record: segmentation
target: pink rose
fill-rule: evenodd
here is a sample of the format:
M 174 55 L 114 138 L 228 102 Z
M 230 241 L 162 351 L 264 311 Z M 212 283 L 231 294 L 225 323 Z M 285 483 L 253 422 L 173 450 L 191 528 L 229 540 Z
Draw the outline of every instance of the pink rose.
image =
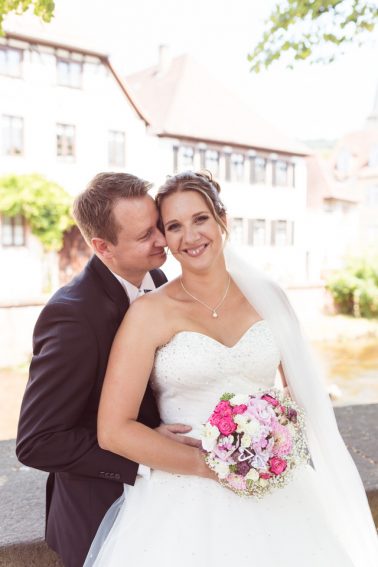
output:
M 219 430 L 222 434 L 227 436 L 234 432 L 237 428 L 237 426 L 230 417 L 222 417 L 219 421 L 217 426 Z
M 272 476 L 272 474 L 268 472 L 266 473 L 260 473 L 259 477 L 266 480 L 270 479 Z
M 271 405 L 275 407 L 279 405 L 279 403 L 274 397 L 269 395 L 270 394 L 265 394 L 260 398 L 266 401 L 271 404 Z
M 234 406 L 232 411 L 233 415 L 242 414 L 247 410 L 247 406 L 244 404 L 240 404 L 242 405 Z
M 278 457 L 272 457 L 269 461 L 270 468 L 269 469 L 273 474 L 277 476 L 283 473 L 286 469 L 287 465 L 286 461 Z
M 215 412 L 214 411 L 210 418 L 210 420 L 209 420 L 211 425 L 218 427 L 219 422 L 222 417 L 221 415 Z
M 223 417 L 232 415 L 232 408 L 229 402 L 227 401 L 220 401 L 215 408 L 214 413 L 220 414 Z

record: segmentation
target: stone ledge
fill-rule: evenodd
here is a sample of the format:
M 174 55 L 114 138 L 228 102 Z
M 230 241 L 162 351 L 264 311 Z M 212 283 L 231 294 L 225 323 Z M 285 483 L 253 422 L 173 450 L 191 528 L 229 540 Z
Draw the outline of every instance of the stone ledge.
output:
M 1 547 L 0 548 L 0 567 L 64 567 L 56 553 L 51 550 L 44 541 L 39 540 L 34 542 L 22 543 Z
M 0 442 L 0 527 L 0 567 L 61 567 L 61 563 L 54 552 L 50 550 L 44 542 L 45 491 L 46 473 L 25 467 L 18 462 L 15 453 L 15 440 Z M 376 525 L 378 528 L 378 446 L 376 442 L 378 435 L 378 403 L 364 405 L 335 408 L 337 419 L 341 433 L 355 461 L 363 480 Z

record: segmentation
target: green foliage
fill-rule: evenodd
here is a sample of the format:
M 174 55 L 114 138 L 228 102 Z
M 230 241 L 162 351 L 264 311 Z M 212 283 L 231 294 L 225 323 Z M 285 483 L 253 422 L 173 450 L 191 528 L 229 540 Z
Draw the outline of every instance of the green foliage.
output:
M 378 20 L 378 7 L 377 2 L 367 2 L 363 0 L 284 0 L 276 5 L 265 24 L 266 27 L 262 37 L 247 58 L 251 63 L 251 71 L 259 73 L 262 68 L 267 68 L 276 60 L 284 55 L 288 67 L 292 68 L 295 62 L 308 59 L 312 63 L 328 63 L 334 60 L 337 53 L 342 52 L 342 47 L 357 40 L 361 43 L 366 35 L 374 30 Z
M 3 31 L 2 27 L 4 16 L 10 12 L 14 12 L 19 15 L 23 14 L 30 8 L 32 9 L 34 14 L 46 22 L 50 22 L 53 16 L 55 5 L 54 0 L 0 0 L 0 35 L 3 35 Z
M 326 288 L 330 291 L 336 307 L 340 313 L 369 318 L 378 317 L 378 256 L 367 258 L 359 258 L 349 261 L 345 269 L 333 275 L 326 284 Z
M 70 213 L 72 198 L 65 190 L 58 185 L 37 174 L 21 175 L 22 176 L 10 175 L 0 178 L 0 213 L 12 217 L 19 214 L 23 215 L 29 224 L 33 234 L 39 238 L 46 250 L 58 250 L 62 247 L 63 233 L 74 223 Z
M 229 393 L 227 392 L 223 394 L 220 399 L 222 401 L 229 401 L 233 396 L 234 398 L 234 394 L 233 393 Z

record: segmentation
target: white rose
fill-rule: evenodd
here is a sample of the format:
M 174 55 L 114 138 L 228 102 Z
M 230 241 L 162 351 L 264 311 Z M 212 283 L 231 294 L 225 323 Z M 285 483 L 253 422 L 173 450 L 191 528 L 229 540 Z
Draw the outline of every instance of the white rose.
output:
M 261 487 L 266 487 L 268 485 L 268 481 L 266 479 L 260 478 L 259 477 L 259 481 L 258 481 Z
M 257 481 L 259 478 L 259 473 L 253 468 L 251 468 L 249 472 L 247 474 L 245 478 L 248 480 Z
M 228 476 L 229 472 L 229 466 L 226 462 L 216 460 L 213 464 L 213 469 L 216 473 L 220 479 L 224 479 Z
M 203 428 L 201 436 L 202 446 L 205 451 L 212 451 L 215 447 L 217 443 L 217 439 L 219 435 L 219 431 L 217 427 L 210 424 L 211 423 L 207 423 Z
M 252 437 L 260 436 L 259 435 L 260 429 L 260 425 L 258 421 L 256 419 L 252 418 L 245 426 L 244 428 L 247 433 Z
M 239 394 L 235 394 L 229 401 L 229 403 L 233 406 L 241 405 L 243 404 L 248 405 L 249 401 L 249 396 L 247 395 Z

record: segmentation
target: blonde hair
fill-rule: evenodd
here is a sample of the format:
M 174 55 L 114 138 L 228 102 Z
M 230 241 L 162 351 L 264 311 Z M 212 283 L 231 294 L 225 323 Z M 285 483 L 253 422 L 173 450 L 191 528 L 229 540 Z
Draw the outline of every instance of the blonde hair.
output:
M 221 189 L 217 181 L 213 179 L 212 175 L 208 170 L 197 172 L 187 171 L 168 177 L 167 181 L 159 188 L 155 198 L 159 211 L 165 198 L 175 193 L 187 191 L 194 191 L 198 193 L 203 197 L 209 208 L 214 218 L 221 228 L 224 233 L 228 236 L 228 229 L 225 221 L 226 209 L 219 196 Z

